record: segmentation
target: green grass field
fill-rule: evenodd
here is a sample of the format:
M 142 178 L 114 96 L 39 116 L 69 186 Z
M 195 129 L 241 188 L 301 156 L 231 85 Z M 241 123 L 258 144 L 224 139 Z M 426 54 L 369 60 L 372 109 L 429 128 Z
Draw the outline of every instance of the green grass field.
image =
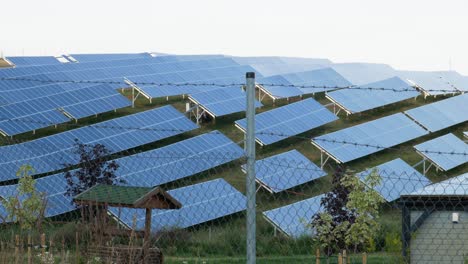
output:
M 245 263 L 245 221 L 243 212 L 202 225 L 162 236 L 155 242 L 164 252 L 168 263 L 224 263 Z M 275 229 L 264 220 L 261 213 L 266 210 L 279 207 L 329 191 L 331 177 L 327 176 L 317 180 L 282 193 L 273 195 L 261 189 L 257 194 L 257 233 L 259 263 L 313 263 L 311 255 L 316 246 L 310 237 L 296 240 L 287 238 L 279 233 L 275 236 Z M 317 164 L 320 164 L 320 153 L 310 142 L 310 138 L 321 135 L 439 100 L 445 97 L 426 98 L 419 97 L 359 114 L 348 116 L 341 114 L 339 120 L 321 127 L 263 148 L 257 145 L 257 159 L 294 149 L 299 151 Z M 56 128 L 39 129 L 36 134 L 26 133 L 14 138 L 23 141 L 46 136 L 84 125 L 92 124 L 168 104 L 175 106 L 181 112 L 185 112 L 185 101 L 179 96 L 164 99 L 155 99 L 151 104 L 145 99 L 140 97 L 136 103 L 136 108 L 127 108 L 79 120 L 76 124 L 74 122 L 60 125 Z M 411 147 L 417 144 L 450 132 L 462 138 L 462 132 L 468 130 L 468 124 L 464 123 L 411 141 L 394 148 L 382 151 L 346 164 L 356 172 L 399 157 L 412 165 L 422 160 Z M 376 237 L 375 250 L 381 253 L 371 255 L 369 263 L 391 263 L 398 251 L 398 245 L 390 245 L 387 238 L 389 234 L 398 236 L 400 232 L 400 214 L 393 204 L 382 207 L 381 224 L 383 229 Z M 143 146 L 124 153 L 128 154 L 160 147 L 216 129 L 221 131 L 237 143 L 243 139 L 243 134 L 234 126 L 233 122 L 244 117 L 243 112 L 219 118 L 214 122 L 202 125 L 200 129 Z M 245 189 L 245 176 L 240 169 L 241 161 L 236 161 L 229 164 L 163 186 L 163 188 L 170 189 L 218 178 L 223 178 L 243 193 Z M 438 172 L 433 169 L 426 175 L 433 181 L 439 181 L 468 171 L 468 165 L 464 165 L 447 172 Z M 278 100 L 274 107 L 271 100 L 264 100 L 264 106 L 259 113 L 287 103 Z M 321 93 L 314 98 L 323 104 L 329 103 Z M 330 162 L 324 169 L 330 174 L 333 170 L 334 162 Z M 58 217 L 53 220 L 64 221 L 76 216 L 67 215 L 66 217 Z M 58 227 L 51 229 L 51 234 L 65 232 Z M 9 139 L 3 138 L 3 145 L 12 143 Z M 131 96 L 127 90 L 124 95 Z M 3 229 L 4 233 L 9 231 Z

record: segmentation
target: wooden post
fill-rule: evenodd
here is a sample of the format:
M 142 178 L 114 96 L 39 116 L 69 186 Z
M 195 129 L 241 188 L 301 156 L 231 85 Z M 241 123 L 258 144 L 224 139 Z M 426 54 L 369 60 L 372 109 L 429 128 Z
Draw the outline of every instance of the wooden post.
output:
M 367 254 L 364 252 L 362 255 L 362 262 L 363 264 L 367 264 Z
M 27 244 L 28 242 L 27 249 L 28 247 L 27 254 L 28 264 L 32 264 L 32 251 L 31 253 L 32 247 L 31 249 L 32 245 L 32 241 L 31 236 L 32 235 L 28 234 L 27 239 Z
M 77 231 L 76 234 L 76 246 L 75 251 L 76 263 L 79 263 L 79 235 Z
M 62 238 L 62 242 L 61 257 L 61 261 L 65 263 L 65 242 L 63 236 Z
M 316 249 L 316 264 L 320 264 L 320 249 Z
M 343 264 L 343 258 L 342 253 L 339 253 L 338 258 L 338 264 Z
M 45 254 L 46 242 L 45 234 L 43 234 L 45 233 L 41 234 L 40 238 L 41 242 L 41 254 L 43 259 L 45 258 Z
M 347 255 L 346 250 L 343 250 L 343 264 L 346 264 L 348 262 L 347 259 Z
M 20 239 L 19 235 L 16 235 L 15 238 L 15 263 L 18 264 L 19 262 L 19 253 L 20 243 Z
M 146 208 L 145 225 L 145 229 L 143 245 L 143 249 L 144 263 L 148 263 L 149 257 L 150 238 L 151 226 L 151 211 L 153 211 L 149 208 Z

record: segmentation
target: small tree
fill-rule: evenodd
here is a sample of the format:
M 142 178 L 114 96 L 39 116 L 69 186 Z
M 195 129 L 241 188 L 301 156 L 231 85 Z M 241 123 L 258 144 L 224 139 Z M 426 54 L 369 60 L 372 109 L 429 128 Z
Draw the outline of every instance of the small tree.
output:
M 379 184 L 381 179 L 376 170 L 372 171 L 362 182 L 355 176 L 340 167 L 333 174 L 332 190 L 324 195 L 321 201 L 321 205 L 324 210 L 313 217 L 311 225 L 315 232 L 315 238 L 325 250 L 328 256 L 343 249 L 353 249 L 355 252 L 369 246 L 372 240 L 374 235 L 379 229 L 378 221 L 378 210 L 381 203 L 383 203 L 383 199 L 373 188 Z
M 90 145 L 84 144 L 75 139 L 75 148 L 74 153 L 80 156 L 79 165 L 79 169 L 72 171 L 65 172 L 65 176 L 67 183 L 66 195 L 72 197 L 73 197 L 92 187 L 97 184 L 103 184 L 112 185 L 124 181 L 118 179 L 115 173 L 120 166 L 114 161 L 108 161 L 104 158 L 112 152 L 103 145 L 101 144 Z M 70 164 L 64 164 L 67 166 L 73 166 Z
M 35 185 L 35 181 L 31 175 L 34 171 L 32 167 L 28 165 L 22 165 L 16 174 L 19 179 L 16 195 L 8 197 L 1 201 L 7 212 L 7 220 L 18 223 L 21 229 L 30 231 L 35 225 L 39 225 L 43 219 L 45 207 L 46 206 L 44 194 L 37 191 Z M 40 226 L 38 226 L 39 230 Z

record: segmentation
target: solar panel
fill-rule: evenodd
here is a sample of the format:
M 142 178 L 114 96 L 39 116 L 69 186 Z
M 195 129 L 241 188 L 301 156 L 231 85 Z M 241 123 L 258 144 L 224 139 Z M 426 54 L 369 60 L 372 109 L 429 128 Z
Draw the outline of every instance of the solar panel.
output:
M 442 78 L 446 80 L 458 90 L 463 91 L 468 91 L 468 77 L 462 75 L 455 71 L 441 71 L 437 72 L 433 72 Z
M 464 173 L 464 174 L 436 183 L 427 186 L 419 190 L 405 196 L 464 196 L 468 195 L 468 173 Z
M 360 86 L 363 88 L 371 87 L 372 88 L 384 88 L 397 90 L 397 92 L 390 90 L 369 90 L 347 89 L 330 92 L 326 94 L 326 97 L 340 107 L 349 114 L 361 112 L 405 100 L 420 95 L 412 86 L 398 77 L 393 77 L 391 78 Z M 406 89 L 410 89 L 410 91 L 405 91 Z
M 464 135 L 467 139 L 468 137 L 468 131 L 466 131 L 465 133 L 464 131 Z
M 382 150 L 405 142 L 429 133 L 415 123 L 410 119 L 401 113 L 391 115 L 341 130 L 321 136 L 312 139 L 312 143 L 336 161 L 340 163 L 344 163 L 375 153 Z M 374 147 L 379 145 L 380 148 Z
M 298 238 L 302 236 L 309 236 L 313 234 L 313 232 L 311 228 L 307 226 L 315 215 L 321 211 L 321 200 L 324 196 L 323 194 L 314 197 L 268 211 L 263 212 L 265 219 L 285 234 L 293 238 Z
M 238 87 L 245 82 L 245 72 L 251 72 L 255 70 L 248 66 L 231 65 L 227 67 L 216 66 L 215 68 L 210 68 L 182 71 L 175 73 L 162 73 L 140 76 L 129 77 L 130 81 L 136 83 L 173 83 L 173 86 L 169 85 L 162 86 L 158 85 L 137 85 L 140 91 L 149 98 L 154 98 L 187 94 L 193 94 L 205 91 L 210 91 L 221 88 L 219 86 L 213 85 L 201 85 L 202 83 L 231 84 L 236 84 L 231 87 Z M 194 83 L 192 84 L 185 84 L 187 83 Z
M 268 145 L 315 128 L 338 119 L 334 114 L 313 99 L 309 98 L 304 100 L 284 106 L 265 112 L 255 115 L 255 125 L 256 141 L 262 145 Z M 237 127 L 244 132 L 246 131 L 246 119 L 242 119 L 235 122 L 236 126 Z
M 166 210 L 152 209 L 152 222 L 151 231 L 154 232 L 164 230 L 169 230 L 172 228 L 186 228 L 240 212 L 246 209 L 246 197 L 223 179 L 217 179 L 205 182 L 176 189 L 167 192 L 182 204 L 182 208 L 175 210 Z M 145 210 L 138 209 L 116 208 L 111 207 L 109 211 L 129 228 L 133 226 L 133 220 L 136 215 L 136 229 L 140 230 L 144 229 L 145 217 Z
M 116 91 L 113 87 L 106 84 L 102 84 L 71 91 L 67 91 L 47 96 L 40 97 L 26 101 L 6 105 L 0 107 L 0 118 L 4 119 L 0 124 L 0 129 L 6 134 L 10 136 L 69 121 L 69 119 L 62 115 L 61 112 L 67 112 L 69 117 L 80 118 L 113 110 L 131 105 L 130 101 Z
M 398 75 L 408 80 L 415 85 L 421 88 L 426 94 L 431 95 L 447 94 L 457 92 L 457 89 L 447 80 L 441 76 L 433 72 L 411 71 L 399 71 Z M 448 92 L 444 91 L 438 91 L 441 90 L 448 90 Z
M 76 60 L 81 63 L 88 62 L 101 61 L 105 61 L 122 60 L 126 59 L 147 58 L 151 58 L 151 55 L 148 53 L 111 53 L 107 54 L 71 54 L 67 56 L 70 56 Z
M 63 168 L 65 163 L 74 164 L 78 161 L 78 156 L 72 152 L 74 145 L 76 139 L 85 144 L 103 144 L 113 153 L 132 148 L 186 132 L 198 128 L 195 124 L 172 106 L 165 106 L 135 114 L 80 128 L 45 137 L 20 144 L 0 147 L 0 181 L 10 180 L 16 178 L 15 174 L 21 165 L 28 164 L 34 168 L 36 173 L 42 173 L 52 171 Z
M 303 155 L 295 149 L 287 152 L 281 153 L 255 162 L 255 170 L 257 182 L 269 191 L 273 193 L 280 192 L 325 176 L 327 173 L 322 170 Z M 241 166 L 245 172 L 246 165 Z
M 61 64 L 61 62 L 54 57 L 52 56 L 18 56 L 16 57 L 7 57 L 7 60 L 11 61 L 16 67 L 28 66 L 37 65 Z
M 432 182 L 411 166 L 399 158 L 395 159 L 359 173 L 356 175 L 363 181 L 375 168 L 381 179 L 380 184 L 374 188 L 386 201 L 391 202 L 399 199 L 401 195 L 411 193 L 421 189 Z
M 336 89 L 335 87 L 344 87 L 349 86 L 352 84 L 331 68 L 324 68 L 303 72 L 297 72 L 286 74 L 270 76 L 259 80 L 258 81 L 262 86 L 265 92 L 276 98 L 282 98 L 296 96 L 304 94 L 311 94 Z M 303 86 L 324 86 L 320 88 L 294 87 L 288 87 L 288 85 Z M 268 84 L 280 84 L 284 86 L 266 85 Z
M 388 65 L 384 64 L 368 63 L 336 63 L 329 66 L 354 85 L 362 85 L 390 78 L 396 76 L 398 72 Z
M 464 122 L 468 121 L 468 94 L 463 94 L 440 101 L 425 105 L 406 111 L 404 112 L 413 119 L 431 132 L 435 132 L 442 129 Z
M 451 133 L 447 134 L 414 146 L 420 155 L 429 160 L 440 169 L 447 171 L 468 162 L 468 156 L 464 155 L 454 155 L 449 153 L 468 153 L 468 145 L 460 139 Z M 441 153 L 436 153 L 440 151 Z
M 207 170 L 232 161 L 238 159 L 244 155 L 243 149 L 231 140 L 221 133 L 217 131 L 213 131 L 208 133 L 178 142 L 164 147 L 115 160 L 120 166 L 117 175 L 125 180 L 125 185 L 140 186 L 155 186 L 178 180 Z
M 215 117 L 226 115 L 243 111 L 245 111 L 247 107 L 246 104 L 246 94 L 239 88 L 233 88 L 225 88 L 213 90 L 212 91 L 196 93 L 189 96 L 189 100 L 190 100 Z M 255 107 L 260 107 L 263 105 L 259 102 L 255 100 Z

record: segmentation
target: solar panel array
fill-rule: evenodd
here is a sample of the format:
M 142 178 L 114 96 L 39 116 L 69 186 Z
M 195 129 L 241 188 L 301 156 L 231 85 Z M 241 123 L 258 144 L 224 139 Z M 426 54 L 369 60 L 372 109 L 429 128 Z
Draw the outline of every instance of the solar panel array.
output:
M 401 195 L 408 194 L 419 190 L 430 184 L 432 182 L 407 163 L 399 158 L 395 159 L 359 173 L 356 175 L 363 181 L 375 170 L 379 174 L 381 181 L 379 185 L 374 187 L 374 188 L 386 201 L 391 202 L 399 199 Z
M 414 88 L 405 81 L 396 76 L 391 78 L 360 86 L 363 88 L 384 88 L 397 90 L 398 92 L 391 90 L 370 90 L 348 89 L 340 90 L 327 93 L 326 97 L 350 114 L 360 112 L 361 112 L 405 100 L 420 95 Z M 410 89 L 410 92 L 405 90 Z
M 99 143 L 104 145 L 113 153 L 132 148 L 195 129 L 198 127 L 195 124 L 171 106 L 162 107 L 119 118 L 114 119 L 94 125 L 87 126 L 34 140 L 20 144 L 0 147 L 0 181 L 10 180 L 16 178 L 15 174 L 19 167 L 25 164 L 31 165 L 37 174 L 56 170 L 63 168 L 65 163 L 70 164 L 75 164 L 79 158 L 73 151 L 75 140 L 76 139 L 85 144 L 94 144 Z
M 263 85 L 263 89 L 269 94 L 276 98 L 284 98 L 296 96 L 304 94 L 311 94 L 336 89 L 335 87 L 344 87 L 349 86 L 352 84 L 330 67 L 303 72 L 297 72 L 286 74 L 270 76 L 258 80 L 257 82 L 261 84 L 280 84 L 279 86 L 271 85 Z M 287 87 L 288 85 L 301 86 L 318 86 L 317 88 L 295 87 Z
M 312 139 L 312 143 L 339 163 L 344 163 L 375 153 L 382 150 L 405 142 L 429 133 L 415 123 L 410 119 L 400 112 L 392 115 L 381 118 L 321 136 Z
M 447 134 L 414 146 L 415 148 L 424 158 L 429 160 L 440 169 L 447 171 L 468 162 L 468 155 L 453 155 L 450 153 L 468 153 L 468 145 L 460 139 L 451 133 Z M 430 152 L 426 151 L 429 150 Z
M 326 175 L 327 173 L 322 170 L 303 155 L 295 149 L 287 152 L 281 153 L 255 162 L 255 170 L 257 182 L 269 191 L 273 193 L 277 193 L 317 179 Z M 243 169 L 245 172 L 245 165 L 243 165 Z
M 219 218 L 234 214 L 246 210 L 246 197 L 223 179 L 216 179 L 214 180 L 205 182 L 168 191 L 168 193 L 182 204 L 182 208 L 174 210 L 166 210 L 152 209 L 152 222 L 151 231 L 153 232 L 178 228 L 187 228 Z M 135 215 L 136 217 L 136 230 L 143 230 L 145 221 L 145 210 L 140 209 L 116 208 L 110 208 L 109 211 L 129 228 L 133 226 L 133 221 Z
M 217 130 L 163 147 L 142 153 L 122 158 L 115 161 L 121 165 L 117 174 L 120 177 L 125 180 L 125 185 L 138 186 L 155 186 L 178 180 L 207 170 L 240 158 L 244 155 L 243 149 L 231 140 Z M 152 158 L 144 160 L 146 156 Z
M 453 93 L 458 91 L 448 80 L 444 78 L 440 75 L 433 72 L 411 71 L 399 71 L 398 75 L 410 81 L 410 82 L 424 90 L 424 92 L 430 95 L 436 95 Z M 448 90 L 446 91 L 439 91 L 441 90 Z
M 468 137 L 468 131 L 466 131 L 465 133 L 464 131 L 464 135 L 467 139 Z
M 313 234 L 312 229 L 308 225 L 315 214 L 319 213 L 321 210 L 321 200 L 324 196 L 324 194 L 317 196 L 291 204 L 267 211 L 263 212 L 265 219 L 285 234 L 293 238 L 298 238 L 302 236 L 309 236 Z
M 219 89 L 203 92 L 193 94 L 189 96 L 189 100 L 190 100 L 201 107 L 212 115 L 216 117 L 244 111 L 247 107 L 246 102 L 246 94 L 239 88 L 232 87 L 230 88 L 225 88 Z M 260 107 L 263 105 L 259 102 L 255 100 L 255 107 Z
M 61 64 L 61 62 L 54 57 L 52 56 L 15 56 L 11 57 L 7 57 L 6 59 L 11 62 L 17 67 L 29 66 L 34 65 L 46 65 Z
M 59 93 L 53 95 L 40 97 L 26 101 L 0 106 L 0 129 L 6 134 L 10 136 L 70 121 L 63 113 L 72 118 L 77 119 L 129 106 L 132 103 L 106 83 L 81 89 Z
M 464 196 L 468 195 L 468 173 L 464 173 L 464 174 L 436 183 L 429 185 L 422 189 L 407 195 L 410 196 L 437 196 L 435 197 L 444 196 Z
M 297 72 L 301 72 L 313 70 L 327 67 L 331 62 L 330 60 L 326 59 L 302 58 L 274 57 L 232 57 L 235 61 L 242 65 L 249 65 L 252 67 L 258 72 L 265 76 L 269 76 Z
M 437 75 L 446 80 L 458 90 L 463 91 L 468 91 L 468 76 L 464 76 L 455 71 L 440 71 L 436 72 L 433 72 Z
M 442 129 L 464 122 L 468 121 L 468 94 L 460 95 L 422 106 L 406 111 L 404 112 L 413 119 L 431 132 L 435 132 Z
M 304 100 L 255 115 L 255 127 L 256 141 L 262 145 L 268 145 L 298 134 L 302 133 L 325 124 L 329 123 L 338 119 L 335 115 L 323 106 L 311 98 L 309 98 Z M 246 131 L 246 119 L 242 119 L 235 122 L 236 126 L 244 132 Z

